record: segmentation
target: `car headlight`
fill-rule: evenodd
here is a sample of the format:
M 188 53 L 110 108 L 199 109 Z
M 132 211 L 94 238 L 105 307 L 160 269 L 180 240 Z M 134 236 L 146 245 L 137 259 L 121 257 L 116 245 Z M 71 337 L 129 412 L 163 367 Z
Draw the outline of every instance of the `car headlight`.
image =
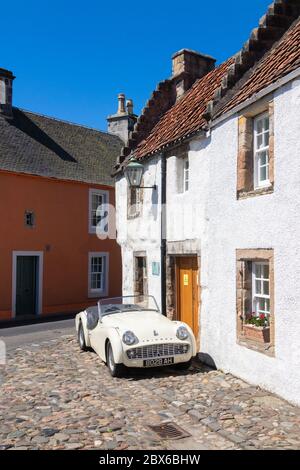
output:
M 138 342 L 138 341 L 135 335 L 132 331 L 126 331 L 123 335 L 122 339 L 125 344 L 130 346 Z
M 189 336 L 189 334 L 187 328 L 183 326 L 180 326 L 177 330 L 176 335 L 178 339 L 182 340 L 186 340 Z

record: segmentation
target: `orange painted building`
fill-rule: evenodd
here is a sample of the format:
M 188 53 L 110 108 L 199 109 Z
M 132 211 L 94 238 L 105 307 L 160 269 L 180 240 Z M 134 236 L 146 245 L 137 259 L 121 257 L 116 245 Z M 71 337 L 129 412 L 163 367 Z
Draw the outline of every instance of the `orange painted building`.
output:
M 123 142 L 116 136 L 21 110 L 11 105 L 13 75 L 0 68 L 0 283 L 0 320 L 79 311 L 89 305 L 93 305 L 100 297 L 117 296 L 121 294 L 121 254 L 115 239 L 99 239 L 95 229 L 100 223 L 103 235 L 107 235 L 108 224 L 102 224 L 109 206 L 114 206 L 115 198 L 113 181 L 110 174 Z

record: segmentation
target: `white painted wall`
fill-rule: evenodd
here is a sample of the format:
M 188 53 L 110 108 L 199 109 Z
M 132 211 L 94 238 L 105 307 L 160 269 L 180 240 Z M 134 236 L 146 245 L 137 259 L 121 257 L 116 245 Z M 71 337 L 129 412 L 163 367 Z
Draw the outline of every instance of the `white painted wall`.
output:
M 176 157 L 169 157 L 167 167 L 168 241 L 180 241 L 198 238 L 201 249 L 201 352 L 209 354 L 219 368 L 272 391 L 295 403 L 300 404 L 300 203 L 300 81 L 294 81 L 276 92 L 274 98 L 275 152 L 275 190 L 273 194 L 237 201 L 236 194 L 238 136 L 238 123 L 236 115 L 212 130 L 211 136 L 201 140 L 195 140 L 190 143 L 190 191 L 185 194 L 177 194 L 176 171 Z M 275 257 L 275 357 L 273 358 L 238 345 L 236 341 L 236 248 L 273 248 Z M 152 190 L 145 190 L 143 213 L 139 219 L 127 221 L 126 181 L 123 177 L 117 184 L 117 204 L 118 240 L 122 247 L 123 263 L 123 292 L 131 295 L 133 283 L 133 251 L 147 251 L 149 259 L 148 270 L 149 290 L 160 302 L 160 278 L 151 275 L 151 261 L 160 261 L 160 211 L 152 207 Z M 160 157 L 148 162 L 145 177 L 145 185 L 160 184 Z
M 182 175 L 178 175 L 181 161 L 175 155 L 168 158 L 167 163 L 167 237 L 168 241 L 178 241 L 198 239 L 203 237 L 206 227 L 205 213 L 209 188 L 209 159 L 203 150 L 207 147 L 209 139 L 200 141 L 196 140 L 190 144 L 189 159 L 190 172 L 189 183 L 189 191 L 180 193 L 178 191 L 178 178 Z
M 124 176 L 116 182 L 116 200 L 117 222 L 117 240 L 121 247 L 122 253 L 123 287 L 123 295 L 132 295 L 134 290 L 134 252 L 144 251 L 147 255 L 148 269 L 148 288 L 149 294 L 154 295 L 161 308 L 160 276 L 152 275 L 152 262 L 157 262 L 160 264 L 160 246 L 161 221 L 160 200 L 161 196 L 160 185 L 161 178 L 160 163 L 159 157 L 145 164 L 145 169 L 143 181 L 143 186 L 152 186 L 156 183 L 158 190 L 146 189 L 143 190 L 143 198 L 142 213 L 138 218 L 132 219 L 127 219 L 127 182 Z
M 237 172 L 236 168 L 238 124 L 237 118 L 233 118 L 222 124 L 212 132 L 212 142 L 208 149 L 210 164 L 210 185 L 208 211 L 209 222 L 208 235 L 202 258 L 202 282 L 207 290 L 201 314 L 202 350 L 212 356 L 217 366 L 232 373 L 281 395 L 291 401 L 300 404 L 300 235 L 300 105 L 300 82 L 295 81 L 276 93 L 274 99 L 275 147 L 275 190 L 273 194 L 236 201 L 236 184 Z M 275 296 L 275 358 L 271 358 L 236 344 L 236 277 L 235 250 L 245 248 L 274 248 Z

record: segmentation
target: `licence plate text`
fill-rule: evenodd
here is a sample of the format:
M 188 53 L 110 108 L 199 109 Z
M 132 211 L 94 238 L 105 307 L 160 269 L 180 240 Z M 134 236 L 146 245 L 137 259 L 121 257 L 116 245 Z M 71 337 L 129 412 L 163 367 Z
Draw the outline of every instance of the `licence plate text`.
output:
M 168 358 L 162 358 L 148 359 L 143 361 L 144 368 L 145 367 L 156 367 L 165 366 L 169 365 L 174 364 L 174 358 L 172 357 Z

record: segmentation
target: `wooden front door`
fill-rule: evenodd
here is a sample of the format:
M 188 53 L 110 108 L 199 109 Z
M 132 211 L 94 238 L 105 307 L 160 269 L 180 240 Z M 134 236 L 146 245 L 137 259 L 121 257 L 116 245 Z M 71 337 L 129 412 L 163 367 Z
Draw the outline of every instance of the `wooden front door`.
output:
M 32 315 L 37 313 L 37 276 L 38 256 L 17 256 L 16 286 L 16 315 Z
M 198 276 L 199 269 L 197 256 L 192 257 L 178 257 L 176 260 L 176 269 L 177 273 L 176 280 L 177 302 L 177 314 L 178 320 L 185 322 L 190 326 L 194 333 L 197 340 L 198 340 L 199 326 L 199 299 Z

